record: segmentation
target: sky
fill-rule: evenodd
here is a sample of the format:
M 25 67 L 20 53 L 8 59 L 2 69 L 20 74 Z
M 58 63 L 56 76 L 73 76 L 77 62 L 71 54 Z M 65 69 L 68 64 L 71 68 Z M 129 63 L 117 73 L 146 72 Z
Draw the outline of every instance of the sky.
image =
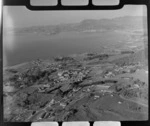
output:
M 125 5 L 122 9 L 116 10 L 100 10 L 76 11 L 78 10 L 74 11 L 32 11 L 28 10 L 25 6 L 5 6 L 3 10 L 3 19 L 4 27 L 7 28 L 17 28 L 34 26 L 43 25 L 55 25 L 65 23 L 72 23 L 79 22 L 85 19 L 95 19 L 112 18 L 126 16 L 141 16 L 146 15 L 147 11 L 146 6 L 142 5 Z

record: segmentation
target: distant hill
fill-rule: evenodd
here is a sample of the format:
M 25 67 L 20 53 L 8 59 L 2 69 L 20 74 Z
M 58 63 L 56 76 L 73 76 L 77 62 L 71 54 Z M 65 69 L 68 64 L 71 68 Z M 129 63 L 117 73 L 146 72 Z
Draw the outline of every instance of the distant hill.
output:
M 95 30 L 129 30 L 138 30 L 145 29 L 146 31 L 147 23 L 147 18 L 143 16 L 127 16 L 123 17 L 119 17 L 111 19 L 98 19 L 100 20 L 94 19 L 87 19 L 82 21 L 78 23 L 68 24 L 53 25 L 45 26 L 35 26 L 26 28 L 18 29 L 15 31 L 18 33 L 27 33 L 25 32 L 32 33 L 43 33 L 56 34 L 61 32 L 78 31 Z

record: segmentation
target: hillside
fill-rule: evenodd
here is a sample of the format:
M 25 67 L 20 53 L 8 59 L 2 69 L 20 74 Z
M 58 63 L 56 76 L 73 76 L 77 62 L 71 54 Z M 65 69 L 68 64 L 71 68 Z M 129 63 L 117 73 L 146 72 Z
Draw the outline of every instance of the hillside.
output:
M 148 71 L 147 67 L 144 63 L 143 50 L 135 53 L 113 54 L 106 54 L 88 53 L 66 57 L 55 57 L 52 61 L 48 60 L 38 60 L 11 67 L 5 69 L 3 74 L 4 78 L 3 84 L 4 106 L 4 117 L 5 121 L 17 122 L 42 121 L 111 121 L 148 120 Z

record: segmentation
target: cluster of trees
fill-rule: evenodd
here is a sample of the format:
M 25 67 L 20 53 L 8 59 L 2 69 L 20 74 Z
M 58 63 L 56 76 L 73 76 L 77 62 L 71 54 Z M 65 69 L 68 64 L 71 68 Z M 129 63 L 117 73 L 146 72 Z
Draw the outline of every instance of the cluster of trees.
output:
M 99 55 L 95 54 L 97 55 L 92 54 L 94 55 L 90 54 L 92 55 L 88 54 L 88 58 L 87 56 L 84 60 L 92 60 L 97 59 L 101 60 L 106 59 L 110 56 L 107 54 L 101 54 Z
M 40 83 L 40 82 L 42 83 L 44 81 L 49 81 L 49 77 L 52 73 L 56 71 L 57 70 L 49 68 L 45 69 L 41 69 L 41 68 L 37 66 L 35 67 L 34 67 L 25 71 L 26 72 L 18 73 L 16 74 L 9 79 L 12 83 L 13 82 L 15 87 L 18 88 L 22 85 L 23 87 L 23 85 L 26 86 L 30 86 L 36 83 Z

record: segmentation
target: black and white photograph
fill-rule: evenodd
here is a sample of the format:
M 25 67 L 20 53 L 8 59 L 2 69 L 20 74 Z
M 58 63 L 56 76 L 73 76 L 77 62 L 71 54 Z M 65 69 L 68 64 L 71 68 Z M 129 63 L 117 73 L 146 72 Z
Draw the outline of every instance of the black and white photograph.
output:
M 3 114 L 5 122 L 35 122 L 58 121 L 144 121 L 148 120 L 148 73 L 148 37 L 147 14 L 147 9 L 145 5 L 126 5 L 122 8 L 117 10 L 70 10 L 37 11 L 32 11 L 23 6 L 4 6 L 3 9 Z

